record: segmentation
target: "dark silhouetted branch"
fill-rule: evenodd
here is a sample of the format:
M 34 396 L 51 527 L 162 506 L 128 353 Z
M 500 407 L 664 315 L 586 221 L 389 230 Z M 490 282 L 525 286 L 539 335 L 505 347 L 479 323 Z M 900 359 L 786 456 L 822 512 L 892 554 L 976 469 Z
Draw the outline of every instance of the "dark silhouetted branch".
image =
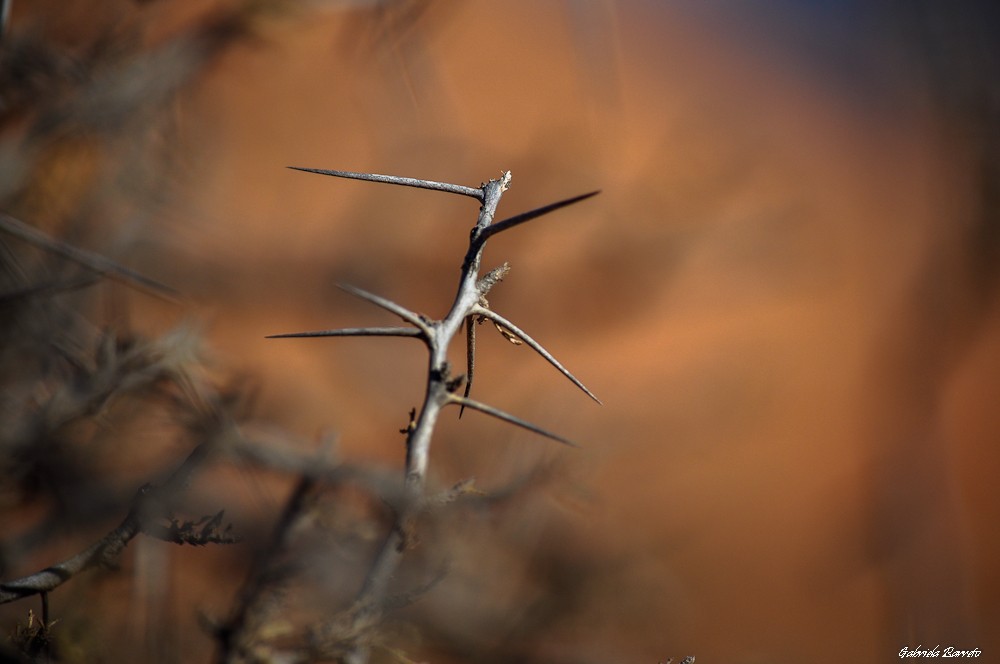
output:
M 591 192 L 560 201 L 528 211 L 493 224 L 486 229 L 483 233 L 482 240 L 484 241 L 490 237 L 515 226 L 522 224 L 560 209 L 592 197 L 600 193 L 599 189 Z

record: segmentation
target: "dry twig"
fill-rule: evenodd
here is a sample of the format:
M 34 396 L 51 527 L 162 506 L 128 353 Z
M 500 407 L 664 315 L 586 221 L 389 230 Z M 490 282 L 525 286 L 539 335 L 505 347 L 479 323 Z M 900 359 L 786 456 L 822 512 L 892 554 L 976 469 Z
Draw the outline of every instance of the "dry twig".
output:
M 495 212 L 503 194 L 510 186 L 511 174 L 505 171 L 499 179 L 487 181 L 478 188 L 402 177 L 329 170 L 296 168 L 306 172 L 449 192 L 476 198 L 482 203 L 476 223 L 472 230 L 454 302 L 443 319 L 431 320 L 384 298 L 353 287 L 341 286 L 348 292 L 398 316 L 411 327 L 368 327 L 274 335 L 278 337 L 387 336 L 415 337 L 422 340 L 429 350 L 427 385 L 424 402 L 403 433 L 407 434 L 406 479 L 406 500 L 376 557 L 352 606 L 335 620 L 314 632 L 313 646 L 318 655 L 334 657 L 347 664 L 367 663 L 372 643 L 372 635 L 389 605 L 389 583 L 410 543 L 408 536 L 414 519 L 426 503 L 425 486 L 432 436 L 439 414 L 448 404 L 471 408 L 563 443 L 574 445 L 572 441 L 489 405 L 470 399 L 468 393 L 474 368 L 474 323 L 486 319 L 492 321 L 508 340 L 525 343 L 596 402 L 598 398 L 536 341 L 512 322 L 489 309 L 484 295 L 510 271 L 506 264 L 480 277 L 480 265 L 487 240 L 496 234 L 590 197 L 599 192 L 593 192 L 567 199 L 494 223 Z M 464 322 L 467 327 L 468 376 L 454 376 L 446 352 Z M 455 393 L 464 383 L 467 387 L 463 397 Z
M 143 532 L 166 540 L 170 529 L 158 524 L 160 520 L 170 518 L 167 506 L 176 493 L 190 484 L 192 476 L 219 442 L 221 436 L 200 442 L 178 468 L 159 486 L 148 484 L 140 488 L 133 499 L 127 515 L 119 525 L 85 550 L 61 562 L 22 578 L 0 583 L 0 604 L 18 600 L 34 595 L 48 593 L 83 571 L 97 567 L 110 567 L 131 540 Z M 205 517 L 198 532 L 187 532 L 182 539 L 179 535 L 170 540 L 182 544 L 230 543 L 235 541 L 227 527 L 220 532 L 216 527 L 221 524 L 221 512 L 213 517 Z

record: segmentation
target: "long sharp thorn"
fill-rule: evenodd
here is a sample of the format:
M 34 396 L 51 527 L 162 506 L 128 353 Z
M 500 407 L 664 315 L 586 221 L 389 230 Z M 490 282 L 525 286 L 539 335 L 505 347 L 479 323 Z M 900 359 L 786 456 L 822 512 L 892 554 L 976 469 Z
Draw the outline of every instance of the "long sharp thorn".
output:
M 472 197 L 480 201 L 484 199 L 483 189 L 481 189 L 448 183 L 397 176 L 323 169 L 319 169 L 289 166 L 289 169 L 317 174 L 343 178 L 361 180 L 441 191 Z
M 599 404 L 603 404 L 588 388 L 571 373 L 550 353 L 529 335 L 504 317 L 491 310 L 477 305 L 472 309 L 472 313 L 483 316 L 500 325 L 508 330 L 539 354 L 593 400 Z
M 601 190 L 596 190 L 591 192 L 556 202 L 494 223 L 484 229 L 481 235 L 483 241 L 496 234 L 503 231 L 526 222 L 597 195 Z
M 467 316 L 465 320 L 467 339 L 467 376 L 464 391 L 464 397 L 468 398 L 470 394 L 474 376 L 476 332 L 475 331 L 475 317 L 471 316 Z M 465 404 L 462 404 L 459 411 L 459 420 L 461 418 L 465 408 Z
M 267 335 L 265 338 L 296 338 L 329 337 L 372 336 L 424 337 L 421 329 L 408 327 L 366 327 L 364 328 L 347 328 L 304 332 Z
M 344 284 L 338 284 L 339 288 L 355 296 L 370 302 L 398 316 L 404 320 L 414 325 L 425 333 L 429 335 L 429 329 L 426 321 L 419 315 L 391 301 L 356 287 Z
M 99 275 L 120 281 L 169 301 L 176 301 L 179 294 L 176 290 L 117 263 L 100 254 L 85 250 L 51 237 L 17 218 L 4 214 L 0 214 L 0 230 L 31 244 L 61 256 L 86 268 Z
M 568 439 L 548 431 L 540 427 L 508 413 L 488 405 L 465 397 L 461 397 L 454 395 L 449 395 L 449 401 L 479 411 L 528 430 L 543 436 L 573 447 L 579 447 L 579 445 Z

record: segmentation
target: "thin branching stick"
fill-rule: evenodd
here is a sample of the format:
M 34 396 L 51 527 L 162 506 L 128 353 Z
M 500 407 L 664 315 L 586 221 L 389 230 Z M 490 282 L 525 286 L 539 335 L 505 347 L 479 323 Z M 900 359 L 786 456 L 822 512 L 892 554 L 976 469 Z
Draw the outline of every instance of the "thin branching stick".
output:
M 0 605 L 37 594 L 48 593 L 80 573 L 89 569 L 111 565 L 132 539 L 152 526 L 155 520 L 165 516 L 165 506 L 172 495 L 189 484 L 193 475 L 218 443 L 213 437 L 198 444 L 179 467 L 160 486 L 146 485 L 140 488 L 133 499 L 128 513 L 121 524 L 83 551 L 61 562 L 22 578 L 0 583 Z
M 480 266 L 487 239 L 494 234 L 593 196 L 593 192 L 554 203 L 494 224 L 495 214 L 502 195 L 510 187 L 511 173 L 507 172 L 476 189 L 432 181 L 373 174 L 313 169 L 296 169 L 326 175 L 423 188 L 467 195 L 482 202 L 476 223 L 471 232 L 454 301 L 447 314 L 441 320 L 431 320 L 390 301 L 357 288 L 341 286 L 347 291 L 400 317 L 415 328 L 347 328 L 339 330 L 272 335 L 276 337 L 354 336 L 420 336 L 429 349 L 428 382 L 423 403 L 407 430 L 407 452 L 405 470 L 406 499 L 371 566 L 353 605 L 346 613 L 348 625 L 317 630 L 312 640 L 319 652 L 336 653 L 339 660 L 348 664 L 363 664 L 368 661 L 371 645 L 370 634 L 387 608 L 389 584 L 410 542 L 409 534 L 414 519 L 426 504 L 425 487 L 432 435 L 441 410 L 450 404 L 471 408 L 565 444 L 575 445 L 572 441 L 492 406 L 455 394 L 468 378 L 453 375 L 447 355 L 448 349 L 464 322 L 468 327 L 469 379 L 474 367 L 474 325 L 478 319 L 487 318 L 532 348 L 595 401 L 597 397 L 539 344 L 510 321 L 488 309 L 484 294 L 506 275 L 510 268 L 505 264 L 480 277 Z
M 0 604 L 11 602 L 38 594 L 48 593 L 83 571 L 95 567 L 108 565 L 113 562 L 125 547 L 142 529 L 135 509 L 131 509 L 120 525 L 83 551 L 61 562 L 22 578 L 0 583 Z M 137 494 L 133 504 L 138 505 L 142 500 L 142 494 Z
M 242 589 L 236 610 L 226 623 L 214 628 L 219 645 L 218 662 L 228 662 L 247 655 L 258 622 L 263 622 L 261 615 L 265 613 L 264 600 L 276 574 L 268 568 L 287 545 L 293 528 L 308 512 L 308 499 L 316 484 L 315 478 L 303 475 L 299 479 L 292 493 L 289 497 L 268 544 L 256 557 Z

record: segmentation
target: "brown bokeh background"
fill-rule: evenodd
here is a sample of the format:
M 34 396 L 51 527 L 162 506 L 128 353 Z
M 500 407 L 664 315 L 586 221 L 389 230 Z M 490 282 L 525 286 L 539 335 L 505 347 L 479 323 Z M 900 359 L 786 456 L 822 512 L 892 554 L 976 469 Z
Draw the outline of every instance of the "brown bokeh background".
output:
M 340 180 L 287 170 L 288 165 L 397 174 L 474 185 L 509 169 L 514 177 L 500 210 L 507 215 L 596 188 L 602 195 L 492 240 L 485 266 L 511 261 L 511 275 L 491 293 L 491 304 L 541 341 L 604 401 L 593 405 L 540 359 L 482 328 L 475 396 L 582 442 L 579 450 L 565 449 L 474 415 L 443 423 L 432 457 L 434 479 L 445 486 L 472 474 L 489 489 L 541 464 L 556 464 L 550 487 L 521 503 L 492 534 L 559 549 L 565 578 L 547 591 L 574 594 L 574 609 L 533 644 L 557 661 L 653 662 L 694 653 L 702 663 L 893 662 L 902 646 L 980 648 L 986 661 L 1000 654 L 1000 558 L 997 442 L 1000 309 L 996 287 L 998 163 L 995 11 L 898 3 L 672 4 L 596 1 L 559 3 L 417 2 L 314 6 L 255 18 L 251 38 L 213 55 L 180 89 L 165 96 L 151 138 L 114 154 L 155 162 L 156 205 L 115 204 L 115 233 L 84 235 L 79 241 L 180 290 L 182 303 L 167 303 L 116 287 L 103 314 L 155 335 L 186 319 L 202 328 L 218 364 L 245 374 L 258 390 L 255 416 L 310 440 L 332 430 L 345 458 L 401 465 L 399 428 L 422 394 L 423 351 L 399 340 L 264 340 L 271 333 L 392 322 L 386 315 L 334 288 L 339 281 L 354 284 L 436 317 L 449 306 L 475 204 L 445 194 Z M 163 0 L 57 20 L 60 4 L 15 5 L 7 36 L 30 30 L 71 47 L 79 35 L 126 15 L 152 51 L 207 15 Z M 413 611 L 460 612 L 463 604 L 514 611 L 521 595 L 501 596 L 517 566 L 470 547 L 448 583 L 472 588 Z M 238 520 L 280 502 L 284 486 L 239 474 L 221 497 Z M 225 595 L 160 609 L 190 644 L 177 651 L 204 658 L 210 642 L 192 626 L 199 606 L 226 607 Z M 175 577 L 225 569 L 225 552 L 170 552 Z M 95 161 L 67 147 L 53 160 L 68 181 Z M 142 588 L 157 571 L 146 561 L 125 565 Z

